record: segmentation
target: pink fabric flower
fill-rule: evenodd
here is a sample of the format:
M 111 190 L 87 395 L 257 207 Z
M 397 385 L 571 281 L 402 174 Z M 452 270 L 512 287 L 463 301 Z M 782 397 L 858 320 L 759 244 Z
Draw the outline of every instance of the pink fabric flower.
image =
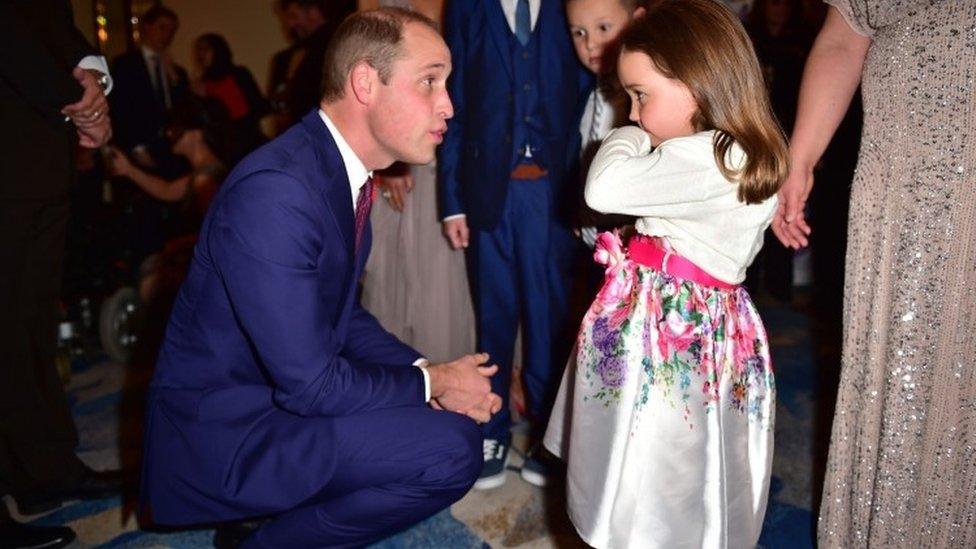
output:
M 694 323 L 686 321 L 679 312 L 672 310 L 667 315 L 665 320 L 666 328 L 666 336 L 672 349 L 677 352 L 683 352 L 687 350 L 695 340 L 695 327 Z
M 737 369 L 740 373 L 744 369 L 743 365 L 745 360 L 752 357 L 756 354 L 755 346 L 758 334 L 755 326 L 749 317 L 740 319 L 734 319 L 729 325 L 731 339 L 734 346 L 734 356 L 740 360 L 740 364 L 737 364 Z

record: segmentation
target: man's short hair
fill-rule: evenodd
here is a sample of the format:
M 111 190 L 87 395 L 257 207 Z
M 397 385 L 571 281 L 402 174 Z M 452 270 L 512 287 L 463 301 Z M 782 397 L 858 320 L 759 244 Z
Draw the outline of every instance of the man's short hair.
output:
M 179 21 L 177 14 L 172 10 L 160 4 L 156 4 L 144 12 L 139 19 L 139 23 L 142 25 L 149 25 L 154 23 L 161 18 L 170 18 L 175 21 Z
M 406 23 L 419 23 L 427 26 L 436 32 L 438 27 L 431 19 L 414 11 L 401 8 L 386 7 L 377 9 L 354 13 L 345 19 L 335 32 L 325 53 L 322 82 L 322 99 L 329 103 L 343 98 L 346 80 L 354 66 L 361 62 L 365 62 L 376 70 L 382 83 L 386 85 L 391 77 L 394 63 L 403 56 L 402 48 L 403 30 Z

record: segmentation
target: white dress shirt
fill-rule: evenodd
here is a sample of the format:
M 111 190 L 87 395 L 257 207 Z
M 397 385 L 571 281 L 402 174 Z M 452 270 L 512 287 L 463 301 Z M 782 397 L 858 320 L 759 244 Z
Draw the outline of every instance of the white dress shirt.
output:
M 770 223 L 778 201 L 775 195 L 759 204 L 748 205 L 738 200 L 738 186 L 721 175 L 713 153 L 714 130 L 663 141 L 652 153 L 649 135 L 638 127 L 626 126 L 612 131 L 603 142 L 589 169 L 585 191 L 586 203 L 597 212 L 638 216 L 635 229 L 641 234 L 667 238 L 676 252 L 713 276 L 725 282 L 737 284 L 744 280 L 746 271 L 763 244 L 763 233 Z M 734 168 L 740 168 L 746 157 L 739 145 L 733 145 L 729 152 L 727 164 Z
M 107 85 L 104 91 L 106 96 L 111 92 L 113 85 L 113 81 L 111 77 L 106 59 L 102 56 L 90 55 L 83 58 L 77 65 L 79 68 L 97 71 L 107 76 Z
M 346 170 L 351 191 L 353 211 L 355 211 L 359 195 L 363 186 L 368 178 L 373 176 L 373 172 L 368 170 L 363 163 L 349 145 L 328 116 L 323 110 L 319 109 L 319 114 L 333 138 L 336 144 Z
M 586 150 L 592 143 L 601 141 L 613 128 L 615 114 L 613 106 L 609 102 L 602 90 L 598 87 L 591 92 L 584 109 L 580 124 L 581 144 L 581 152 Z
M 172 107 L 172 101 L 168 77 L 165 68 L 161 66 L 157 69 L 157 65 L 161 65 L 162 61 L 159 54 L 145 46 L 142 46 L 141 51 L 149 73 L 151 82 L 154 88 L 158 90 L 161 84 L 163 92 L 165 105 L 168 109 Z M 157 76 L 161 75 L 163 82 L 157 82 Z
M 355 212 L 359 196 L 368 178 L 373 176 L 373 172 L 367 169 L 328 116 L 323 110 L 319 109 L 319 114 L 336 144 L 345 168 L 351 192 L 353 213 Z M 431 398 L 430 376 L 426 368 L 430 362 L 425 358 L 419 358 L 412 364 L 421 370 L 424 380 L 425 402 L 429 402 Z

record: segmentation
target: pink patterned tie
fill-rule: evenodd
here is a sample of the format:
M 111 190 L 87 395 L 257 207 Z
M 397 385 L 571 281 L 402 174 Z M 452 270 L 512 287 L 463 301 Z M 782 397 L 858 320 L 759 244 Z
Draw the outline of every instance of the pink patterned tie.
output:
M 373 198 L 373 181 L 372 177 L 368 177 L 361 189 L 357 199 L 355 215 L 355 255 L 358 257 L 360 245 L 364 230 L 370 214 Z

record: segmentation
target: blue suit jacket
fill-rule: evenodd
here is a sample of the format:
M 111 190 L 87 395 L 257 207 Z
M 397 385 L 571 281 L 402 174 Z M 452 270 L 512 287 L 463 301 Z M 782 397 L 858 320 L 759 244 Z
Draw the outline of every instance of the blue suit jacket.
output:
M 368 229 L 358 258 L 353 256 L 354 218 L 350 186 L 338 148 L 316 110 L 281 136 L 248 156 L 232 171 L 212 205 L 199 236 L 190 270 L 174 306 L 150 391 L 147 414 L 142 497 L 158 522 L 176 524 L 207 522 L 276 512 L 300 504 L 332 474 L 334 445 L 327 418 L 393 406 L 424 405 L 423 376 L 412 364 L 420 355 L 384 330 L 360 305 L 355 290 L 371 243 Z
M 512 140 L 515 113 L 513 96 L 516 92 L 510 48 L 510 29 L 498 0 L 448 0 L 444 22 L 445 39 L 451 51 L 453 70 L 448 85 L 455 112 L 439 151 L 438 164 L 441 217 L 463 213 L 467 215 L 469 225 L 476 228 L 491 228 L 497 223 L 505 202 L 510 173 L 517 160 L 516 147 Z M 547 140 L 544 145 L 550 159 L 550 180 L 555 187 L 553 196 L 562 197 L 574 205 L 579 200 L 574 188 L 569 197 L 564 190 L 574 186 L 580 146 L 579 120 L 592 84 L 592 77 L 578 61 L 572 46 L 561 0 L 542 0 L 535 30 L 539 35 L 540 98 Z

